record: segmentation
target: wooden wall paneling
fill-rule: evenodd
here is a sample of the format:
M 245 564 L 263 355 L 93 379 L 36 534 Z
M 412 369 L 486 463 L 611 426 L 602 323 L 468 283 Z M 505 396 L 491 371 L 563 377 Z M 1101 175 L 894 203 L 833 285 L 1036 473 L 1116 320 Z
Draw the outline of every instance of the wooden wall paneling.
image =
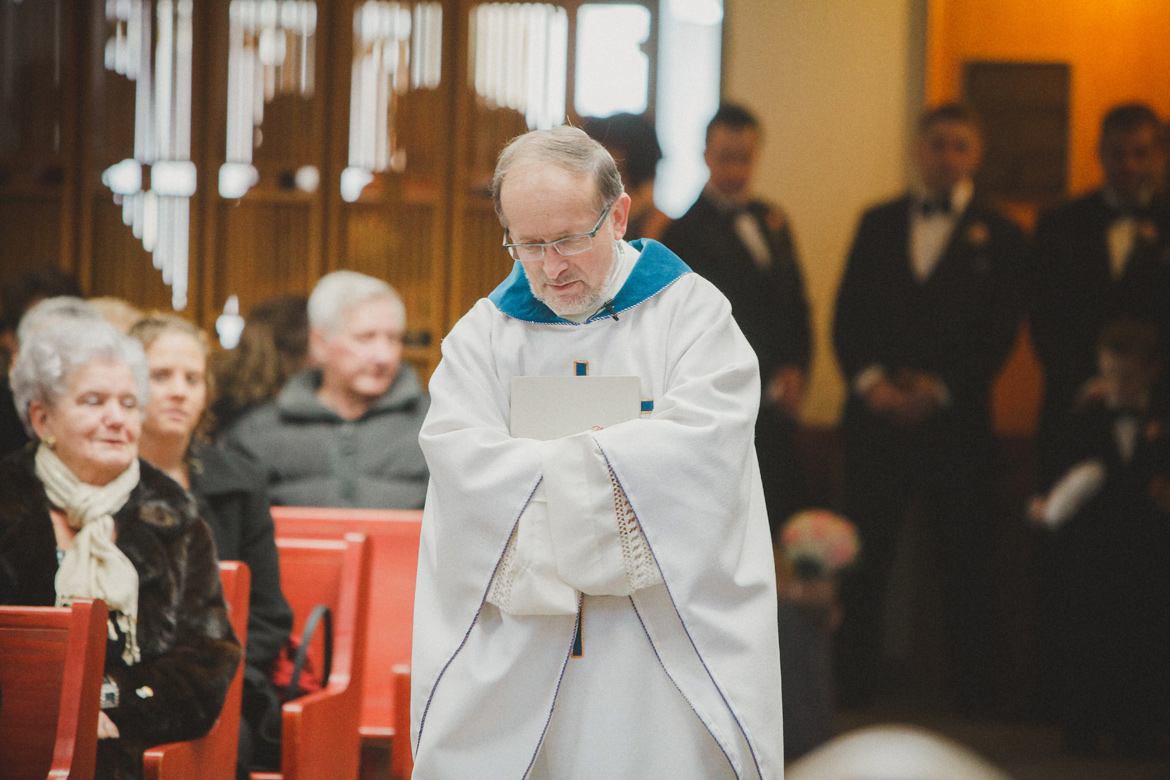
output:
M 153 267 L 151 257 L 143 248 L 141 242 L 132 235 L 130 227 L 123 224 L 121 210 L 109 201 L 109 191 L 93 193 L 90 204 L 92 213 L 88 237 L 93 247 L 83 289 L 88 296 L 112 296 L 120 298 L 145 311 L 156 309 L 166 311 L 171 311 L 171 289 L 163 283 L 161 273 Z
M 140 239 L 125 222 L 122 201 L 102 181 L 102 173 L 117 162 L 136 158 L 135 122 L 137 81 L 107 68 L 107 45 L 115 30 L 106 17 L 108 4 L 103 0 L 88 0 L 77 5 L 85 8 L 85 41 L 81 56 L 84 128 L 79 134 L 77 168 L 82 178 L 77 206 L 78 274 L 84 290 L 91 296 L 109 295 L 119 297 L 142 309 L 172 310 L 172 293 Z M 188 199 L 189 227 L 188 315 L 198 315 L 202 292 L 199 270 L 200 190 L 208 185 L 200 159 L 204 118 L 200 96 L 206 89 L 202 52 L 206 44 L 201 32 L 207 4 L 193 4 L 193 52 L 190 117 L 191 157 L 197 169 L 196 197 Z M 151 19 L 151 60 L 152 78 L 157 66 L 155 43 L 157 36 L 157 3 L 149 2 L 144 6 Z M 151 186 L 148 170 L 143 176 L 143 190 Z
M 305 239 L 315 231 L 311 223 L 318 217 L 312 204 L 301 198 L 288 198 L 282 201 L 272 196 L 248 202 L 222 201 L 217 208 L 216 244 L 209 248 L 215 259 L 215 276 L 211 293 L 213 302 L 220 303 L 233 293 L 239 296 L 241 312 L 247 312 L 257 303 L 279 295 L 310 292 L 309 280 L 316 277 L 320 253 Z
M 216 0 L 210 7 L 206 51 L 207 65 L 205 148 L 201 174 L 206 179 L 201 198 L 207 224 L 203 227 L 202 279 L 206 292 L 201 317 L 210 332 L 228 297 L 237 294 L 244 315 L 257 303 L 279 294 L 307 294 L 325 269 L 325 190 L 330 180 L 328 109 L 332 78 L 330 69 L 331 3 L 318 1 L 313 42 L 312 95 L 278 91 L 263 107 L 263 122 L 254 130 L 251 163 L 258 171 L 259 181 L 240 198 L 223 198 L 219 191 L 220 168 L 227 160 L 227 131 L 231 0 Z M 316 167 L 319 183 L 314 191 L 298 188 L 296 174 L 304 166 Z M 287 68 L 283 86 L 291 87 L 291 68 Z
M 350 113 L 353 64 L 357 45 L 355 16 L 365 4 L 357 0 L 346 0 L 335 5 L 331 92 L 330 177 L 326 185 L 328 270 L 347 268 L 387 280 L 401 293 L 408 312 L 407 357 L 426 380 L 439 360 L 439 342 L 445 331 L 445 291 L 448 247 L 449 183 L 453 146 L 451 98 L 456 71 L 450 31 L 456 17 L 454 0 L 441 2 L 441 77 L 437 86 L 413 85 L 397 95 L 388 124 L 399 157 L 387 170 L 374 173 L 374 180 L 363 189 L 357 202 L 344 202 L 340 189 L 340 174 L 349 165 Z M 411 46 L 411 62 L 423 53 Z M 420 3 L 402 4 L 403 8 L 413 11 Z
M 513 262 L 501 247 L 502 233 L 490 195 L 490 184 L 498 153 L 510 139 L 528 130 L 524 116 L 515 110 L 491 106 L 477 94 L 471 81 L 470 38 L 472 33 L 471 14 L 481 3 L 470 0 L 460 0 L 456 26 L 457 42 L 455 51 L 459 77 L 456 86 L 453 156 L 456 162 L 451 188 L 452 206 L 447 325 L 449 330 L 480 298 L 490 293 L 508 274 Z
M 73 210 L 77 185 L 75 153 L 79 93 L 77 59 L 78 7 L 66 0 L 37 3 L 4 3 L 0 8 L 0 285 L 28 269 L 53 264 L 71 271 L 75 269 Z
M 21 191 L 17 187 L 5 188 L 0 194 L 0 285 L 4 285 L 25 271 L 47 266 L 69 267 L 61 258 L 63 251 L 61 225 L 65 218 L 62 197 L 58 193 Z

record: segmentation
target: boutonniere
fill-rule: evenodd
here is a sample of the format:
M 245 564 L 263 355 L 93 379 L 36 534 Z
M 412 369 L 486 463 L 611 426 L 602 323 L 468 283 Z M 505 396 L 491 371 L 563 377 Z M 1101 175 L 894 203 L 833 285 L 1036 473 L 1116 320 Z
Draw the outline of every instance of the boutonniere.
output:
M 766 214 L 765 221 L 770 232 L 779 232 L 785 225 L 786 221 L 784 213 L 778 209 L 774 208 L 769 208 Z
M 1158 235 L 1157 226 L 1153 220 L 1148 219 L 1144 219 L 1137 224 L 1137 234 L 1145 243 L 1152 243 L 1157 239 Z
M 966 238 L 968 243 L 977 246 L 981 246 L 987 243 L 990 237 L 990 232 L 987 224 L 981 221 L 976 221 L 969 225 L 966 232 Z

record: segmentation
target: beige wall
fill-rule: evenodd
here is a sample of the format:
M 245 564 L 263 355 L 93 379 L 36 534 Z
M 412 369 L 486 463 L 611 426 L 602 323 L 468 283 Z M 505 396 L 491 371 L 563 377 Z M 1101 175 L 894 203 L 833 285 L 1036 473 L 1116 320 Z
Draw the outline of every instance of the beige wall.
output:
M 835 424 L 845 390 L 831 347 L 830 331 L 835 294 L 858 215 L 866 206 L 907 186 L 907 140 L 922 102 L 925 16 L 925 0 L 725 0 L 724 97 L 752 106 L 765 126 L 765 142 L 755 188 L 760 195 L 782 204 L 793 221 L 812 308 L 815 348 L 811 387 L 804 415 L 810 424 Z

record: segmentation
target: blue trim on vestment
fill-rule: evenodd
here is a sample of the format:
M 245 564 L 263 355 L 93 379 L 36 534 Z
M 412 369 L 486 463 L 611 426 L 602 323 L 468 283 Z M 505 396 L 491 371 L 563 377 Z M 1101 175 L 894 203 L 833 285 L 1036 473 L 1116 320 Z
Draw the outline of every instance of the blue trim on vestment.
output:
M 680 258 L 659 242 L 648 239 L 640 239 L 630 243 L 641 254 L 628 278 L 613 300 L 612 310 L 619 314 L 650 299 L 691 270 Z M 558 316 L 533 296 L 520 261 L 515 261 L 511 273 L 489 296 L 489 300 L 504 314 L 515 319 L 533 323 L 577 324 Z M 613 317 L 612 313 L 607 311 L 590 318 L 587 323 Z

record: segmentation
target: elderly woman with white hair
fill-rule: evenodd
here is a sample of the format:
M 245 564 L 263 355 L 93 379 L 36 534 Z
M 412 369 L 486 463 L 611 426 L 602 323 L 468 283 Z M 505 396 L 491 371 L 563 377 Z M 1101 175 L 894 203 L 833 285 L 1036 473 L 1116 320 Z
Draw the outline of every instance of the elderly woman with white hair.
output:
M 291 377 L 273 403 L 251 410 L 222 435 L 227 444 L 259 464 L 265 470 L 273 503 L 288 505 L 415 509 L 423 506 L 429 474 L 417 439 L 430 402 L 411 367 L 402 361 L 406 312 L 400 296 L 385 281 L 344 269 L 322 277 L 308 300 L 310 356 L 314 367 Z
M 36 330 L 23 342 L 10 376 L 17 409 L 37 444 L 0 460 L 0 605 L 62 606 L 77 598 L 103 598 L 109 607 L 108 639 L 99 723 L 97 778 L 140 778 L 143 750 L 151 745 L 203 736 L 215 721 L 240 658 L 240 647 L 228 621 L 212 536 L 189 495 L 171 479 L 137 457 L 142 413 L 149 387 L 143 347 L 104 322 L 65 316 Z

